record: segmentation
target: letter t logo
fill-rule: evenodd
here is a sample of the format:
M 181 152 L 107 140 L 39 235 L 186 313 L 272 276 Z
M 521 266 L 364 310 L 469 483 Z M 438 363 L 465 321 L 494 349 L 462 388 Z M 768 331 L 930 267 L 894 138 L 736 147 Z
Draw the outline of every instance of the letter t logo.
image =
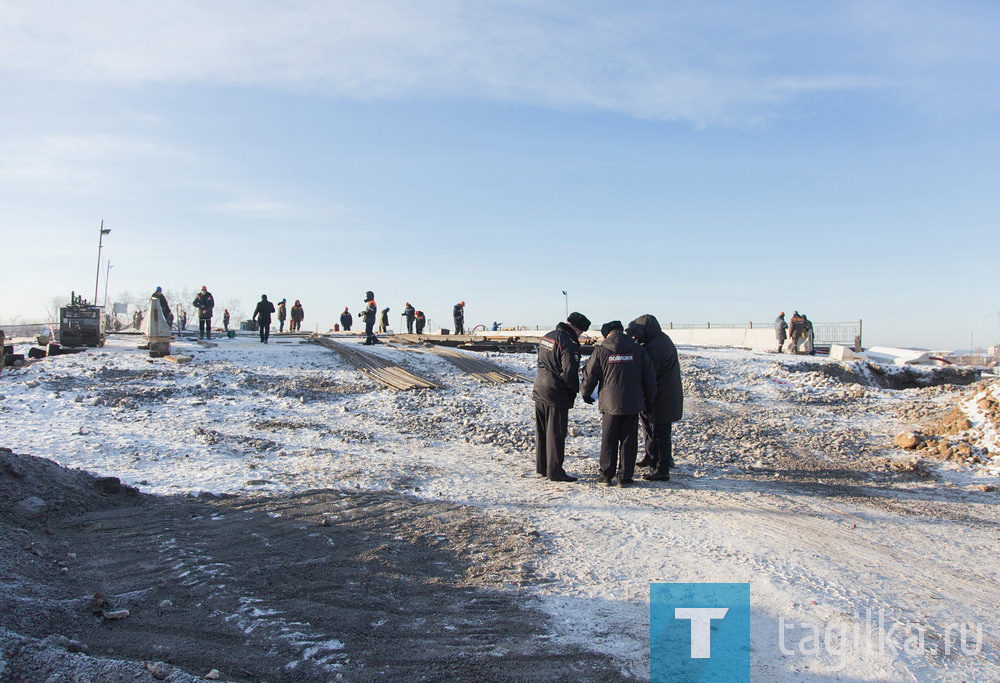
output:
M 674 619 L 689 619 L 691 623 L 691 658 L 703 659 L 711 657 L 711 620 L 724 618 L 728 612 L 729 608 L 675 608 Z

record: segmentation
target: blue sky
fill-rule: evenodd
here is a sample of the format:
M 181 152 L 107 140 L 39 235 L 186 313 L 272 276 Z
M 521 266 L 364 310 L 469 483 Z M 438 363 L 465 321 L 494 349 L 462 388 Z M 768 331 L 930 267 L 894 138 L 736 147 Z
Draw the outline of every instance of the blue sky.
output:
M 596 322 L 653 312 L 663 321 L 770 321 L 779 310 L 801 309 L 818 321 L 865 320 L 866 343 L 951 348 L 1000 343 L 997 287 L 1000 82 L 1000 5 L 990 2 L 407 2 L 123 0 L 53 3 L 3 0 L 0 11 L 0 210 L 4 239 L 0 320 L 39 320 L 53 296 L 93 292 L 99 221 L 114 231 L 105 240 L 111 293 L 210 288 L 221 303 L 239 299 L 247 312 L 261 295 L 303 300 L 307 329 L 328 329 L 345 305 L 356 311 L 367 288 L 396 314 L 410 301 L 447 326 L 452 304 L 464 298 L 469 323 L 553 324 L 564 316 L 564 296 Z

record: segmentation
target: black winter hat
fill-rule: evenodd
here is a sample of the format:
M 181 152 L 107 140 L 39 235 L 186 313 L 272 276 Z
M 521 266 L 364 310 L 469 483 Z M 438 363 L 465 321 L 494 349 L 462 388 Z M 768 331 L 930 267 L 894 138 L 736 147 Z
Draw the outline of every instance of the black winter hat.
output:
M 614 320 L 616 321 L 611 321 L 604 324 L 601 329 L 601 333 L 603 337 L 607 337 L 611 332 L 616 331 L 622 331 L 624 328 L 622 322 L 618 320 Z
M 369 301 L 374 300 L 374 293 L 371 291 L 366 291 L 365 301 Z
M 591 322 L 586 316 L 578 312 L 572 312 L 567 318 L 567 322 L 582 332 L 586 332 L 590 328 Z

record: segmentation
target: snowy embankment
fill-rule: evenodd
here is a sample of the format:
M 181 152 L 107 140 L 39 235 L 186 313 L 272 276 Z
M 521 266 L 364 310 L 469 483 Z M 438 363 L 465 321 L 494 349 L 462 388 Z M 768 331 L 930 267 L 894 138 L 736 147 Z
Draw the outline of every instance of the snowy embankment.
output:
M 373 351 L 446 385 L 441 391 L 396 392 L 378 388 L 323 348 L 297 342 L 262 345 L 247 337 L 221 341 L 217 349 L 178 342 L 174 351 L 196 356 L 188 366 L 149 360 L 132 339 L 113 338 L 105 349 L 48 359 L 4 377 L 0 386 L 0 445 L 126 480 L 149 492 L 290 492 L 329 488 L 404 491 L 424 499 L 454 501 L 518 520 L 542 536 L 548 550 L 506 588 L 539 603 L 553 618 L 553 638 L 606 653 L 637 679 L 648 676 L 648 588 L 650 582 L 750 582 L 754 598 L 753 664 L 760 680 L 844 677 L 851 680 L 985 679 L 1000 676 L 996 609 L 996 496 L 978 491 L 984 475 L 964 470 L 924 478 L 894 471 L 901 455 L 890 443 L 917 413 L 931 415 L 956 397 L 951 387 L 888 389 L 842 381 L 831 362 L 729 350 L 681 349 L 686 395 L 686 419 L 674 429 L 679 471 L 672 481 L 620 489 L 595 485 L 600 416 L 593 407 L 579 405 L 571 411 L 567 470 L 582 477 L 578 484 L 551 483 L 534 476 L 530 385 L 481 386 L 439 357 L 379 346 Z M 981 624 L 983 636 L 980 652 L 944 655 L 943 644 L 955 624 Z M 530 377 L 534 372 L 533 356 L 493 356 L 494 361 Z M 845 646 L 828 640 L 867 622 L 866 614 L 876 621 Z M 902 649 L 907 634 L 924 635 L 924 648 Z M 828 639 L 813 641 L 809 625 L 821 629 Z

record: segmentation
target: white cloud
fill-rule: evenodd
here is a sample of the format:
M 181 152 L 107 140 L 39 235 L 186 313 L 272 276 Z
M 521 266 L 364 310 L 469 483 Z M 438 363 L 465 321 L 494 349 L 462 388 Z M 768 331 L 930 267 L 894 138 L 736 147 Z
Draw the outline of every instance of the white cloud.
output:
M 457 96 L 512 101 L 561 108 L 600 108 L 648 118 L 693 120 L 698 123 L 743 123 L 780 114 L 782 106 L 812 92 L 929 85 L 924 70 L 929 61 L 944 69 L 962 69 L 967 60 L 995 62 L 995 11 L 973 3 L 951 3 L 947 12 L 920 0 L 903 4 L 856 2 L 822 5 L 792 1 L 760 7 L 757 3 L 622 3 L 505 0 L 495 1 L 285 0 L 205 1 L 98 0 L 58 3 L 6 0 L 0 13 L 0 65 L 21 77 L 128 85 L 170 82 L 272 87 L 359 99 Z

